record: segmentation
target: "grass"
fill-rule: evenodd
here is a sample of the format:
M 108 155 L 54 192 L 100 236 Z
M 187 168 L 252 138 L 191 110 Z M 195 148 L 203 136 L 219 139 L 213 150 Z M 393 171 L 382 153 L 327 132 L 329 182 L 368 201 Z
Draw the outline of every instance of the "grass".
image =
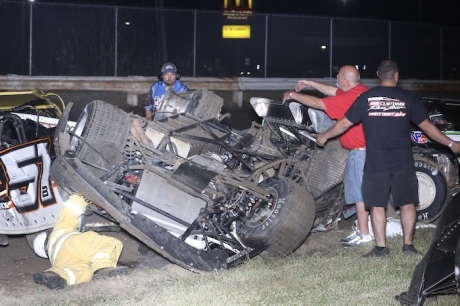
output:
M 332 306 L 355 305 L 399 305 L 394 296 L 408 289 L 415 265 L 422 259 L 423 255 L 403 255 L 401 248 L 401 237 L 387 239 L 392 256 L 384 258 L 361 258 L 368 249 L 358 248 L 354 249 L 332 248 L 319 249 L 275 260 L 266 260 L 258 256 L 239 268 L 206 274 L 198 274 L 183 270 L 179 273 L 166 270 L 141 270 L 133 272 L 130 276 L 100 281 L 68 287 L 62 291 L 40 295 L 30 304 L 45 305 L 242 305 L 328 305 Z M 421 229 L 416 232 L 415 244 L 422 253 L 426 252 L 431 242 L 434 229 Z M 451 295 L 427 299 L 424 305 L 459 305 L 458 295 Z M 327 238 L 326 233 L 318 233 L 315 239 Z

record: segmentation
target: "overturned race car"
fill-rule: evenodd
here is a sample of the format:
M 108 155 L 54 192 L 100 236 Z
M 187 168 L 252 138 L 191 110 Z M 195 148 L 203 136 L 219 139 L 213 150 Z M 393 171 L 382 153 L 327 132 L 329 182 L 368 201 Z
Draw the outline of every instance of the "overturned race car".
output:
M 347 154 L 336 141 L 332 141 L 323 149 L 317 151 L 313 136 L 308 135 L 315 130 L 311 125 L 297 124 L 291 120 L 268 120 L 262 125 L 255 123 L 245 131 L 234 131 L 228 124 L 229 117 L 218 112 L 197 113 L 195 100 L 222 104 L 222 99 L 208 91 L 201 90 L 188 97 L 177 95 L 177 99 L 183 99 L 189 111 L 185 113 L 175 111 L 153 122 L 149 122 L 103 101 L 94 101 L 88 104 L 80 116 L 73 131 L 65 124 L 71 109 L 70 103 L 57 127 L 54 140 L 56 159 L 52 164 L 51 175 L 60 186 L 70 192 L 78 192 L 102 208 L 124 229 L 152 249 L 174 263 L 194 271 L 212 271 L 237 266 L 247 258 L 259 255 L 269 258 L 289 255 L 301 245 L 315 224 L 328 222 L 339 214 L 343 205 L 343 170 Z

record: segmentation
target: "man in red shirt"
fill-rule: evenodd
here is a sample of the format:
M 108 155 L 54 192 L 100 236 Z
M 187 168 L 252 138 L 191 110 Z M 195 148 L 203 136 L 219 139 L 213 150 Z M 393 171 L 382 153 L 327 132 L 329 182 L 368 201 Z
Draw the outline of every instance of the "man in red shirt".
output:
M 310 80 L 299 80 L 295 88 L 295 92 L 285 92 L 283 99 L 283 104 L 286 100 L 291 99 L 310 107 L 322 110 L 332 119 L 338 120 L 343 118 L 346 112 L 360 94 L 368 90 L 368 88 L 361 84 L 359 71 L 353 66 L 345 65 L 339 71 L 337 77 L 337 86 L 327 84 Z M 340 136 L 339 140 L 343 148 L 349 151 L 346 167 L 344 183 L 345 191 L 345 200 L 347 204 L 351 204 L 355 203 L 356 207 L 358 223 L 358 228 L 353 227 L 353 231 L 348 237 L 341 239 L 342 245 L 346 247 L 360 246 L 372 241 L 372 237 L 369 232 L 368 221 L 369 213 L 365 208 L 361 192 L 362 179 L 366 152 L 365 145 L 364 135 L 361 123 L 352 127 L 345 133 Z M 300 93 L 303 88 L 313 88 L 328 96 L 324 98 L 319 98 L 314 96 Z

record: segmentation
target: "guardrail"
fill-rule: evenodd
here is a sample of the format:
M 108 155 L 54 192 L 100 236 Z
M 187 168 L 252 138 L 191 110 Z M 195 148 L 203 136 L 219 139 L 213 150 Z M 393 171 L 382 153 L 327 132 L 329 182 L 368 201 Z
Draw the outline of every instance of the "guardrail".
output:
M 148 93 L 151 85 L 157 80 L 157 77 L 141 77 L 137 76 L 119 77 L 79 77 L 57 76 L 33 76 L 8 75 L 4 76 L 0 76 L 0 90 L 29 90 L 34 88 L 38 88 L 45 91 L 53 90 L 88 91 L 105 91 L 122 92 L 127 94 L 127 103 L 131 105 L 137 105 L 137 95 Z M 244 77 L 226 78 L 202 77 L 198 78 L 188 77 L 182 77 L 181 80 L 192 90 L 202 88 L 210 90 L 220 90 L 233 91 L 234 102 L 240 104 L 242 99 L 242 91 L 249 90 L 292 90 L 298 80 L 293 78 L 248 78 Z M 400 80 L 399 86 L 407 90 L 420 91 L 460 91 L 460 81 Z M 379 84 L 378 79 L 362 79 L 361 82 L 368 87 L 374 87 Z M 337 80 L 334 78 L 317 78 L 313 80 L 335 85 Z

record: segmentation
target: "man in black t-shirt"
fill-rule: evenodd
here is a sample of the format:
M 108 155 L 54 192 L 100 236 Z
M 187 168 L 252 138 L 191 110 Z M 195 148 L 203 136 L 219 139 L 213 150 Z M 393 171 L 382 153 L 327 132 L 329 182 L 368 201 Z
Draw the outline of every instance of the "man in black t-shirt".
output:
M 415 203 L 418 203 L 418 184 L 411 147 L 410 132 L 410 122 L 416 124 L 433 140 L 439 143 L 450 147 L 454 153 L 460 153 L 460 143 L 452 140 L 445 135 L 434 125 L 429 120 L 427 111 L 415 95 L 398 87 L 399 69 L 396 62 L 389 60 L 385 60 L 378 66 L 377 75 L 380 80 L 380 86 L 374 87 L 360 95 L 346 113 L 344 118 L 340 120 L 330 129 L 323 134 L 319 134 L 317 138 L 318 145 L 323 146 L 328 139 L 339 135 L 355 124 L 362 122 L 366 143 L 366 160 L 365 164 L 362 189 L 364 201 L 366 208 L 371 209 L 371 216 L 372 226 L 376 242 L 376 247 L 363 257 L 380 257 L 389 255 L 390 251 L 386 246 L 385 228 L 386 224 L 386 214 L 385 210 L 391 193 L 395 207 L 400 208 L 404 242 L 403 252 L 409 254 L 418 252 L 413 245 L 413 238 L 416 220 L 416 214 Z

